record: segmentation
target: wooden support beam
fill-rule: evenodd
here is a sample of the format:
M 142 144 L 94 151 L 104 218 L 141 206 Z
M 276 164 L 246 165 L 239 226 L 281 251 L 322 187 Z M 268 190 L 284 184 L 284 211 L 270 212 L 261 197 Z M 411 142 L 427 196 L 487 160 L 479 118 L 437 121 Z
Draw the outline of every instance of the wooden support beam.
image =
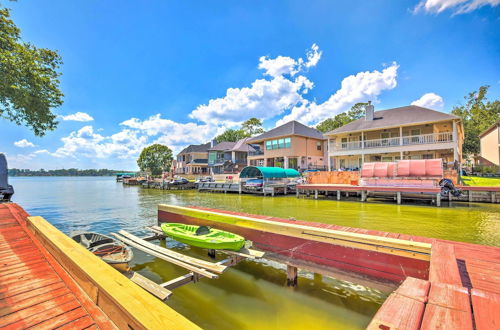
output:
M 397 204 L 400 205 L 401 203 L 401 192 L 398 191 L 396 194 L 397 196 Z
M 495 191 L 492 191 L 491 194 L 491 203 L 495 203 L 496 201 L 496 195 Z
M 293 287 L 297 286 L 298 270 L 298 268 L 294 266 L 288 265 L 287 266 L 287 286 L 291 286 Z
M 162 287 L 168 290 L 173 290 L 179 287 L 192 282 L 196 282 L 197 280 L 195 277 L 195 273 L 192 272 L 185 275 L 180 276 L 176 278 L 161 284 L 159 285 Z
M 341 194 L 340 190 L 337 190 L 337 200 L 339 200 L 340 202 L 341 198 Z
M 125 276 L 138 285 L 153 295 L 161 300 L 165 300 L 169 298 L 172 294 L 172 292 L 165 288 L 150 280 L 136 272 L 132 271 L 129 271 L 124 273 Z
M 436 196 L 436 206 L 440 207 L 441 205 L 441 197 L 440 193 L 437 193 Z
M 366 200 L 366 191 L 362 190 L 361 193 L 361 202 L 367 201 Z
M 468 190 L 468 200 L 469 202 L 473 202 L 473 192 L 472 190 Z
M 318 190 L 314 190 L 314 199 L 318 199 Z

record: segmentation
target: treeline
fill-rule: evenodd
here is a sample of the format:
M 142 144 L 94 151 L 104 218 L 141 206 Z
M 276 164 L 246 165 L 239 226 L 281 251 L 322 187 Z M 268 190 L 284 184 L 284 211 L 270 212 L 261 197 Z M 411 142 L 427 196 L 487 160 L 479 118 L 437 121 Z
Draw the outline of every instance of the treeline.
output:
M 50 170 L 46 170 L 42 169 L 38 170 L 20 169 L 12 168 L 8 170 L 8 176 L 72 176 L 113 176 L 117 173 L 130 173 L 130 171 L 122 171 L 106 169 L 86 169 L 82 170 L 74 168 L 64 169 Z

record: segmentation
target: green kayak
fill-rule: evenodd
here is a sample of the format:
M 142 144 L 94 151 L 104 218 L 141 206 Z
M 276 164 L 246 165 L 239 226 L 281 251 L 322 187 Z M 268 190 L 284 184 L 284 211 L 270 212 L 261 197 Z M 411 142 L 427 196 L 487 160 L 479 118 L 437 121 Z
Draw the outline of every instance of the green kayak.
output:
M 206 226 L 187 225 L 179 223 L 162 223 L 161 228 L 164 234 L 180 242 L 190 245 L 203 248 L 212 249 L 220 249 L 238 251 L 244 246 L 245 242 L 244 237 L 225 231 L 219 230 Z

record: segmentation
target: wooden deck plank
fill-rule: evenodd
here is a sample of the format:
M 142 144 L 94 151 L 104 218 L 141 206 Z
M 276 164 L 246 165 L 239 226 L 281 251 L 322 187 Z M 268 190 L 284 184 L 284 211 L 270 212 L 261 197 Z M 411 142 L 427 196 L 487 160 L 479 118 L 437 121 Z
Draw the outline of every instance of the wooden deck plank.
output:
M 420 301 L 394 293 L 393 292 L 386 300 L 376 314 L 368 326 L 366 330 L 394 329 L 417 330 L 419 329 L 424 311 L 424 303 Z
M 472 318 L 471 314 L 463 311 L 453 309 L 431 304 L 427 304 L 422 322 L 421 329 L 423 330 L 448 329 L 473 330 Z
M 399 286 L 395 292 L 400 295 L 414 299 L 423 303 L 427 302 L 428 293 L 430 288 L 430 283 L 427 281 L 411 277 L 407 277 L 403 283 Z
M 31 280 L 27 280 L 20 282 L 7 285 L 0 285 L 0 295 L 3 299 L 11 296 L 38 288 L 43 286 L 51 284 L 62 281 L 57 275 L 53 274 L 44 278 L 40 278 Z
M 456 259 L 453 245 L 439 242 L 437 242 L 431 246 L 431 256 L 429 274 L 429 279 L 431 282 L 452 284 L 455 285 L 462 285 L 462 283 Z
M 65 287 L 65 284 L 61 281 L 52 284 L 22 293 L 9 297 L 0 299 L 0 311 L 9 306 L 12 306 L 17 303 L 26 299 L 57 290 Z
M 474 315 L 476 330 L 500 329 L 500 295 L 490 292 L 488 292 L 476 289 L 472 289 L 471 292 L 472 307 L 474 312 Z
M 85 316 L 70 322 L 59 327 L 58 330 L 64 330 L 83 329 L 87 329 L 91 326 L 95 324 L 93 320 L 89 316 Z
M 4 316 L 35 305 L 54 299 L 60 296 L 71 294 L 70 290 L 67 287 L 63 286 L 48 292 L 41 293 L 37 295 L 32 295 L 33 291 L 28 292 L 22 295 L 17 295 L 8 300 L 8 305 L 0 308 L 0 317 Z
M 77 307 L 79 308 L 73 309 L 58 315 L 43 322 L 37 324 L 32 327 L 33 328 L 45 330 L 44 329 L 50 330 L 48 329 L 54 329 L 64 325 L 88 315 L 82 307 Z M 78 328 L 73 328 L 76 329 Z

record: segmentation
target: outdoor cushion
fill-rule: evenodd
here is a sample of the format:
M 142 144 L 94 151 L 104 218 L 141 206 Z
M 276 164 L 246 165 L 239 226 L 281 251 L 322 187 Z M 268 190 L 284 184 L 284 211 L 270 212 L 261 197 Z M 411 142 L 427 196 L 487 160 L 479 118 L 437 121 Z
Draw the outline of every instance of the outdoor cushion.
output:
M 429 159 L 427 160 L 426 161 L 426 176 L 436 176 L 441 177 L 443 176 L 442 159 Z
M 361 176 L 364 177 L 373 177 L 374 175 L 374 171 L 375 163 L 364 163 L 362 167 Z
M 410 160 L 400 160 L 397 164 L 397 176 L 400 177 L 406 177 L 410 176 Z
M 388 175 L 388 164 L 390 163 L 384 162 L 376 162 L 374 168 L 374 176 L 377 177 L 387 177 Z
M 426 160 L 410 160 L 410 176 L 425 176 L 426 174 Z

